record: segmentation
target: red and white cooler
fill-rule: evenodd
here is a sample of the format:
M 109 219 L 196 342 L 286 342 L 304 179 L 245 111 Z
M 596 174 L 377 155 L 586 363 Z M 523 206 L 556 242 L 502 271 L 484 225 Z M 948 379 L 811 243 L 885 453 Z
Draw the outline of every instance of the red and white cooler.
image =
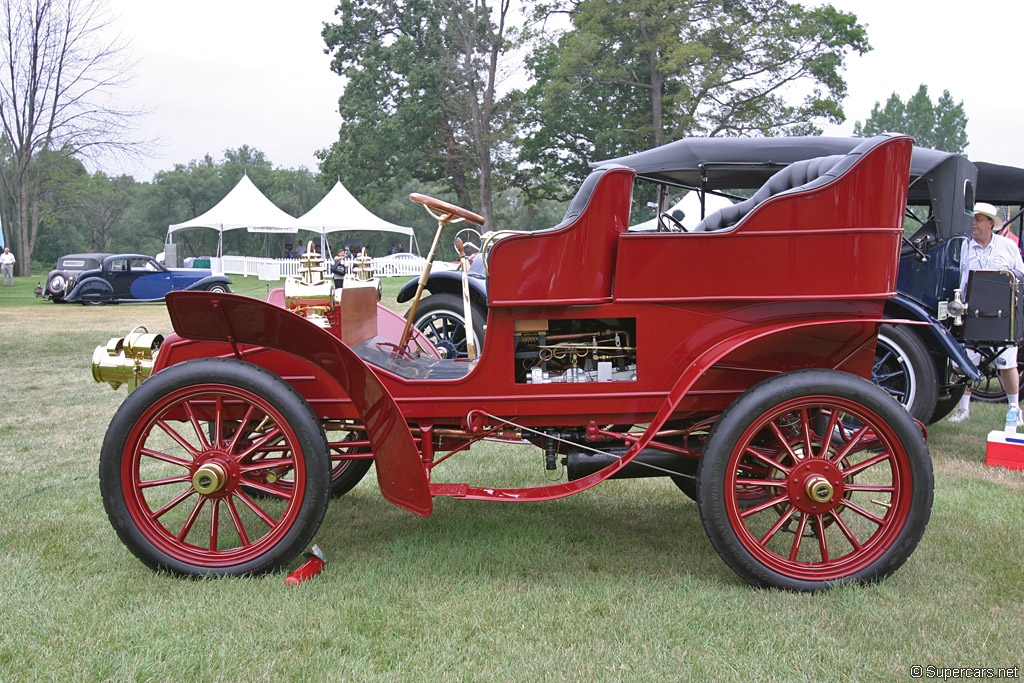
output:
M 1024 434 L 1008 434 L 1003 431 L 995 430 L 990 432 L 987 439 L 986 458 L 986 465 L 1004 467 L 1009 469 L 1024 470 Z

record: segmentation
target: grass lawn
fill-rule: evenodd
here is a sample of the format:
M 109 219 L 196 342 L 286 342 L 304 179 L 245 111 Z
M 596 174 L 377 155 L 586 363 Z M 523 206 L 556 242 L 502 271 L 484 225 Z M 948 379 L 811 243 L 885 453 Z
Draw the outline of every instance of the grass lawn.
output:
M 333 502 L 316 539 L 331 561 L 319 578 L 297 587 L 286 587 L 282 575 L 214 580 L 182 580 L 149 571 L 120 544 L 105 515 L 97 486 L 98 453 L 108 422 L 127 393 L 94 383 L 88 370 L 92 348 L 140 323 L 160 333 L 171 330 L 163 304 L 90 307 L 46 303 L 31 294 L 39 275 L 0 289 L 0 569 L 0 681 L 33 680 L 578 680 L 909 680 L 912 667 L 1011 667 L 1024 665 L 1024 473 L 984 466 L 985 434 L 1002 423 L 1002 406 L 977 404 L 967 425 L 934 424 L 929 435 L 937 483 L 931 524 L 915 554 L 892 578 L 877 585 L 847 587 L 812 595 L 753 589 L 732 574 L 707 542 L 694 504 L 665 479 L 612 481 L 569 499 L 526 505 L 437 500 L 433 517 L 421 519 L 382 500 L 372 472 L 349 494 Z M 541 457 L 536 450 L 486 444 L 447 462 L 444 476 L 460 482 L 518 477 L 522 484 L 543 484 Z M 234 291 L 263 298 L 268 285 L 253 279 L 235 278 Z M 385 281 L 386 304 L 405 279 Z

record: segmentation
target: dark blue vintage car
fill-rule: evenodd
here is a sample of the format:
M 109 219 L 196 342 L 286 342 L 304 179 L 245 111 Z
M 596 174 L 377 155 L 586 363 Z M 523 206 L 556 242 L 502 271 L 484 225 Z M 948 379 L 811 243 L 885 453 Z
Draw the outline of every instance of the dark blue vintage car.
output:
M 105 257 L 97 268 L 81 272 L 68 283 L 68 292 L 63 301 L 95 305 L 137 301 L 151 302 L 162 301 L 168 292 L 179 290 L 200 290 L 216 292 L 229 292 L 230 279 L 222 275 L 214 275 L 210 269 L 169 269 L 152 257 L 138 254 L 118 254 Z

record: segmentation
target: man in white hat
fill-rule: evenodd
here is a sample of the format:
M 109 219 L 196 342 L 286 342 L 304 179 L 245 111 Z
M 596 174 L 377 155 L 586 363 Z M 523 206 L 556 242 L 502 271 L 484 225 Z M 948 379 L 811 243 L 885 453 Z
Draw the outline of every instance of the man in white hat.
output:
M 960 275 L 960 290 L 965 293 L 970 270 L 1011 270 L 1020 278 L 1024 277 L 1024 265 L 1019 248 L 1009 239 L 994 233 L 995 225 L 1002 225 L 1002 221 L 995 207 L 987 203 L 979 202 L 974 205 L 973 238 L 965 245 L 961 254 Z M 1019 409 L 1019 396 L 1020 378 L 1017 368 L 1017 346 L 1009 346 L 1002 351 L 995 361 L 1010 407 Z M 959 405 L 949 419 L 953 424 L 969 419 L 970 393 L 969 388 L 962 397 Z M 973 363 L 979 363 L 982 357 L 976 352 L 969 349 L 968 353 Z M 1018 426 L 1024 426 L 1024 420 L 1018 418 Z

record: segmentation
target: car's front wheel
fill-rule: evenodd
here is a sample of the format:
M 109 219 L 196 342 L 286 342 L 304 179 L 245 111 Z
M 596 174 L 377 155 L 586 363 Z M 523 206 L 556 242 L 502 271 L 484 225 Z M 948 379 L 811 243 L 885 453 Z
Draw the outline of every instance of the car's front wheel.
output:
M 206 291 L 216 293 L 230 293 L 230 290 L 228 286 L 223 284 L 214 284 L 207 287 Z
M 100 456 L 100 488 L 109 519 L 126 547 L 148 566 L 186 575 L 245 575 L 275 570 L 291 562 L 312 540 L 329 502 L 330 462 L 324 430 L 306 401 L 283 379 L 255 365 L 232 359 L 207 358 L 183 362 L 155 374 L 127 397 L 109 426 Z
M 425 298 L 418 306 L 414 326 L 437 348 L 445 353 L 445 357 L 451 359 L 468 357 L 466 331 L 463 300 L 459 297 L 448 293 L 438 293 Z M 476 351 L 479 356 L 484 340 L 485 317 L 475 305 L 472 309 L 472 325 Z
M 938 387 L 937 373 L 927 348 L 917 335 L 905 328 L 887 324 L 880 327 L 871 381 L 879 386 L 904 406 L 915 419 L 925 422 L 930 419 L 936 408 Z

